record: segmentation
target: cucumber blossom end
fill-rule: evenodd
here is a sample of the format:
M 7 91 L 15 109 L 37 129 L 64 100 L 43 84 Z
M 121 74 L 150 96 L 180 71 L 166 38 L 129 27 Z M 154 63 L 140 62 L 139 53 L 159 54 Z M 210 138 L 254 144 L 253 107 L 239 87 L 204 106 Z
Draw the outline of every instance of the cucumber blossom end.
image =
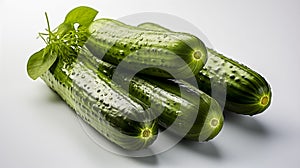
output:
M 202 56 L 202 55 L 201 51 L 198 50 L 193 53 L 193 58 L 196 60 L 200 60 Z
M 213 118 L 210 123 L 211 123 L 211 127 L 217 127 L 219 123 L 219 120 L 215 118 Z
M 260 100 L 260 104 L 261 106 L 265 106 L 269 104 L 269 100 L 270 100 L 268 95 L 263 95 L 265 96 L 262 96 Z
M 154 136 L 154 135 L 151 128 L 145 127 L 147 128 L 142 129 L 141 131 L 140 138 L 145 139 L 149 139 Z

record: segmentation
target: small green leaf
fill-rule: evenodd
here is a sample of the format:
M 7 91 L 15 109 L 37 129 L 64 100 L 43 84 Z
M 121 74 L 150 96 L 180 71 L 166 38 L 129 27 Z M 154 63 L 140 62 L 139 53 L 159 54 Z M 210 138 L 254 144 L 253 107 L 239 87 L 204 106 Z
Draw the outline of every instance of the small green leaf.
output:
M 29 59 L 27 65 L 27 72 L 30 77 L 35 80 L 48 70 L 56 60 L 58 56 L 66 55 L 65 52 L 68 52 L 68 48 L 72 49 L 72 47 L 76 47 L 80 44 L 76 40 L 81 39 L 85 39 L 83 35 L 79 35 L 78 31 L 75 28 L 75 23 L 78 23 L 80 27 L 84 28 L 84 29 L 88 27 L 97 15 L 98 11 L 92 8 L 84 6 L 79 7 L 75 8 L 69 12 L 65 18 L 64 22 L 58 26 L 57 31 L 53 33 L 50 29 L 49 19 L 48 18 L 47 13 L 45 13 L 48 27 L 48 41 L 44 40 L 47 44 L 45 48 L 33 54 Z M 74 31 L 79 36 L 68 36 L 69 33 Z M 68 46 L 71 44 L 73 45 L 74 40 L 75 41 L 74 46 Z
M 74 25 L 72 24 L 78 23 L 82 26 L 89 26 L 92 21 L 93 21 L 96 16 L 98 12 L 98 11 L 92 8 L 84 6 L 79 6 L 70 11 L 66 16 L 64 22 L 65 24 L 69 24 Z
M 72 26 L 72 25 L 64 23 L 63 23 L 59 25 L 56 33 L 54 34 L 58 35 L 62 35 L 62 36 L 73 29 L 74 29 Z
M 55 61 L 57 57 L 57 54 L 54 52 L 48 52 L 48 48 L 44 48 L 46 49 L 41 49 L 41 50 L 33 54 L 29 59 L 27 65 L 27 72 L 30 77 L 34 80 L 41 76 L 44 73 L 50 68 Z

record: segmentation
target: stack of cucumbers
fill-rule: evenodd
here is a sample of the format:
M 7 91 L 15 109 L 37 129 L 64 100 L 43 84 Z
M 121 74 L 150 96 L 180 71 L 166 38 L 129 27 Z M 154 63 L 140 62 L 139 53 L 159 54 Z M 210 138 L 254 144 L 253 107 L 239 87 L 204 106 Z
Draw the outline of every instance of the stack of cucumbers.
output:
M 182 32 L 175 32 L 154 23 L 144 23 L 137 26 L 131 26 L 116 20 L 105 18 L 95 19 L 98 12 L 91 7 L 81 6 L 70 11 L 65 18 L 64 22 L 55 29 L 51 31 L 47 14 L 46 17 L 48 25 L 46 33 L 40 33 L 40 37 L 45 41 L 46 46 L 32 55 L 29 59 L 27 65 L 28 75 L 33 79 L 40 78 L 55 92 L 88 124 L 113 143 L 127 150 L 140 150 L 148 147 L 155 142 L 161 131 L 169 131 L 179 137 L 200 142 L 208 141 L 216 137 L 221 130 L 224 122 L 223 111 L 227 111 L 252 116 L 261 113 L 267 109 L 271 102 L 271 89 L 269 84 L 261 75 L 244 65 L 221 54 L 205 45 L 199 38 L 191 34 Z

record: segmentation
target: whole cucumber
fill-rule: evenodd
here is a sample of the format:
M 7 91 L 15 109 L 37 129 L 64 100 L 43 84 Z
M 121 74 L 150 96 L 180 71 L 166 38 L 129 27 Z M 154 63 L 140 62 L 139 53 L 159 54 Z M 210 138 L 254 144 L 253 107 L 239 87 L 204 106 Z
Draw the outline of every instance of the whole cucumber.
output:
M 193 76 L 203 67 L 207 60 L 207 53 L 206 48 L 202 41 L 193 35 L 185 33 L 166 32 L 147 30 L 127 25 L 116 20 L 110 19 L 102 18 L 94 21 L 89 27 L 90 37 L 86 43 L 87 48 L 95 55 L 103 60 L 112 64 L 122 66 L 136 72 L 142 70 L 142 73 L 149 75 L 168 78 L 175 75 L 178 78 L 188 78 Z
M 219 53 L 213 49 L 207 48 L 208 58 L 207 62 L 203 68 L 196 74 L 196 78 L 198 82 L 198 88 L 211 96 L 212 89 L 211 87 L 213 84 L 211 79 L 218 83 L 225 83 L 226 87 L 226 93 L 225 110 L 233 112 L 240 114 L 249 115 L 254 115 L 258 114 L 262 112 L 268 108 L 271 102 L 271 98 L 272 94 L 270 85 L 262 76 L 253 70 L 242 64 Z M 166 31 L 170 32 L 171 30 L 154 23 L 142 23 L 138 27 L 146 29 L 161 31 L 165 32 Z
M 131 99 L 119 89 L 115 89 L 112 83 L 107 82 L 104 75 L 99 72 L 93 71 L 89 65 L 71 57 L 66 56 L 57 60 L 48 71 L 41 76 L 41 77 L 49 87 L 53 89 L 81 118 L 106 138 L 112 142 L 127 150 L 137 150 L 145 148 L 152 144 L 156 138 L 158 133 L 158 126 L 157 119 L 153 118 L 153 113 L 147 110 L 141 103 L 137 103 Z

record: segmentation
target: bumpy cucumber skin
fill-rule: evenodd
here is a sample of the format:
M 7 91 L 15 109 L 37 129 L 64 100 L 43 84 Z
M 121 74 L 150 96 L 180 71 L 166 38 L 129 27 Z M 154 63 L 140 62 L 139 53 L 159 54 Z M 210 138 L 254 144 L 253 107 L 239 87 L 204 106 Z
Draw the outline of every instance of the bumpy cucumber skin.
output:
M 112 88 L 111 84 L 105 82 L 101 78 L 102 74 L 98 73 L 97 74 L 81 62 L 66 60 L 57 60 L 55 64 L 44 74 L 41 77 L 49 87 L 55 91 L 71 108 L 75 110 L 78 115 L 86 122 L 109 140 L 123 148 L 129 150 L 137 150 L 145 148 L 152 144 L 156 138 L 158 133 L 158 124 L 156 119 L 152 119 L 153 117 L 151 112 L 145 110 L 145 108 L 130 99 L 124 94 L 119 91 Z M 143 137 L 142 130 L 149 129 L 150 136 L 146 138 Z
M 207 62 L 203 68 L 199 72 L 196 76 L 198 83 L 198 88 L 211 96 L 212 77 L 216 83 L 227 85 L 226 86 L 226 93 L 225 110 L 236 113 L 240 114 L 249 115 L 255 115 L 263 112 L 270 106 L 272 97 L 271 88 L 268 82 L 259 74 L 253 70 L 244 65 L 221 54 L 212 49 L 207 48 L 208 58 Z M 141 28 L 154 30 L 161 31 L 172 31 L 159 25 L 154 23 L 144 23 L 137 26 Z M 224 100 L 220 100 L 221 102 Z
M 187 82 L 182 80 L 172 79 L 159 79 L 147 76 L 139 76 L 144 81 L 136 82 L 140 85 L 152 87 L 156 89 L 156 93 L 150 92 L 150 94 L 144 90 L 140 90 L 140 91 L 132 89 L 130 92 L 141 99 L 145 97 L 157 97 L 161 98 L 168 94 L 178 99 L 182 99 L 178 104 L 182 107 L 186 107 L 184 101 L 194 104 L 198 105 L 198 111 L 194 111 L 195 115 L 192 110 L 184 109 L 178 114 L 174 111 L 167 112 L 162 114 L 159 118 L 159 123 L 166 128 L 178 117 L 184 119 L 179 123 L 184 124 L 192 121 L 194 122 L 191 128 L 185 137 L 187 139 L 197 141 L 207 141 L 212 139 L 218 135 L 221 130 L 223 126 L 223 119 L 224 121 L 222 110 L 220 106 L 217 101 L 198 89 L 193 86 Z M 215 119 L 218 123 L 213 126 L 211 122 Z M 195 121 L 189 118 L 187 118 L 191 116 L 196 117 Z M 181 130 L 177 127 L 175 131 Z M 173 115 L 168 115 L 169 112 Z
M 104 73 L 110 79 L 114 78 L 115 82 L 119 83 L 128 82 L 129 83 L 129 91 L 130 95 L 140 100 L 157 112 L 161 112 L 158 118 L 159 124 L 165 128 L 169 128 L 172 124 L 172 129 L 171 131 L 187 139 L 200 142 L 210 140 L 217 136 L 222 128 L 224 120 L 222 110 L 217 101 L 188 83 L 182 80 L 156 78 L 140 74 L 137 75 L 130 79 L 124 74 L 115 73 L 116 66 L 103 61 L 99 59 L 87 50 L 83 50 L 80 57 L 88 60 L 92 64 L 97 67 L 99 71 Z M 219 122 L 213 126 L 212 125 L 213 118 Z M 121 85 L 120 85 L 120 87 L 126 87 Z M 181 91 L 179 88 L 180 85 Z
M 99 57 L 105 61 L 115 65 L 117 65 L 122 62 L 121 66 L 125 66 L 133 71 L 138 71 L 143 69 L 142 73 L 154 76 L 163 77 L 167 78 L 171 77 L 170 73 L 174 75 L 175 73 L 177 78 L 188 78 L 193 76 L 201 69 L 202 69 L 207 60 L 207 53 L 206 48 L 202 41 L 192 35 L 186 33 L 162 32 L 147 30 L 127 25 L 115 20 L 103 18 L 95 21 L 90 25 L 89 30 L 91 35 L 86 44 L 87 48 L 95 55 Z
M 209 53 L 209 58 L 207 64 L 196 76 L 199 84 L 199 88 L 206 92 L 210 95 L 211 89 L 211 83 L 210 79 L 213 77 L 220 80 L 216 82 L 222 83 L 223 81 L 226 85 L 227 89 L 225 105 L 226 110 L 240 114 L 249 115 L 254 115 L 258 114 L 262 112 L 270 106 L 272 94 L 271 92 L 271 88 L 267 81 L 259 74 L 246 66 L 235 61 L 222 55 L 211 49 L 208 49 Z M 263 97 L 267 98 L 267 102 L 263 102 Z

